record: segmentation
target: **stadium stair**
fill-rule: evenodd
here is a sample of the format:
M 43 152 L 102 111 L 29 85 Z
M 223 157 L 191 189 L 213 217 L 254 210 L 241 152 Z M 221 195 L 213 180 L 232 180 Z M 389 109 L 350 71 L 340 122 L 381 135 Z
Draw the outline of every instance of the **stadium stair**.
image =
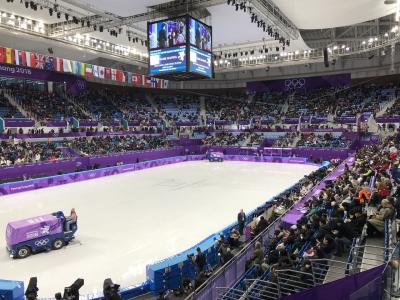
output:
M 5 96 L 8 100 L 10 104 L 11 105 L 17 109 L 25 118 L 31 118 L 37 121 L 33 116 L 33 115 L 29 113 L 25 110 L 23 109 L 21 105 L 18 104 L 14 97 L 13 97 L 4 90 L 3 91 Z
M 381 107 L 379 112 L 375 115 L 378 117 L 383 116 L 386 112 L 389 109 L 393 106 L 397 99 L 398 98 L 393 97 L 390 101 L 388 101 Z
M 202 96 L 200 98 L 200 110 L 201 120 L 201 124 L 205 126 L 206 124 L 205 125 L 206 115 L 206 109 L 205 98 L 206 97 Z
M 89 118 L 91 118 L 92 117 L 90 113 L 83 107 L 83 105 L 71 97 L 65 96 L 64 96 L 66 100 L 73 104 L 75 107 L 79 108 L 82 113 Z
M 171 125 L 169 123 L 169 122 L 165 116 L 165 115 L 159 108 L 154 100 L 154 99 L 151 95 L 147 94 L 145 96 L 146 99 L 155 111 L 160 114 L 161 117 L 167 126 Z

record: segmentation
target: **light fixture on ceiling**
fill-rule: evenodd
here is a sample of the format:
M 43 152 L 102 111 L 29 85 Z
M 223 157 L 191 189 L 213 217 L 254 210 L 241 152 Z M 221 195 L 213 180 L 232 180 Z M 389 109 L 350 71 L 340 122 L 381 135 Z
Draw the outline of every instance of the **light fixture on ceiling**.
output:
M 397 0 L 384 0 L 384 4 L 391 5 L 392 4 L 396 4 Z

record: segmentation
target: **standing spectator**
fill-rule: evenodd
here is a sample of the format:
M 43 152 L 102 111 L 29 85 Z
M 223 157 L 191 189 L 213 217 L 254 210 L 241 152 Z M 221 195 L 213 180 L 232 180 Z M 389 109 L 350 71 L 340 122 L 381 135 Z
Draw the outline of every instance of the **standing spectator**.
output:
M 199 247 L 197 247 L 196 252 L 197 250 L 197 255 L 195 260 L 196 266 L 197 264 L 198 273 L 202 272 L 204 268 L 206 265 L 206 256 L 204 252 L 203 253 Z
M 239 227 L 239 231 L 240 235 L 243 235 L 243 231 L 245 224 L 246 219 L 246 215 L 243 210 L 244 209 L 241 209 L 237 217 Z

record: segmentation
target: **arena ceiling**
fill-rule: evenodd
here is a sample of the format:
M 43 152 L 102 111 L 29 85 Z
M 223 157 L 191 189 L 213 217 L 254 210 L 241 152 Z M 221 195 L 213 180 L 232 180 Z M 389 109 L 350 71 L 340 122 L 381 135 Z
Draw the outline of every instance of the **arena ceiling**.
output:
M 147 21 L 163 18 L 173 15 L 178 15 L 186 12 L 186 8 L 207 23 L 213 26 L 213 47 L 216 51 L 226 48 L 239 47 L 248 43 L 274 43 L 274 40 L 266 35 L 261 28 L 257 28 L 256 24 L 250 22 L 250 14 L 240 10 L 236 11 L 234 6 L 226 4 L 228 0 L 89 0 L 36 0 L 36 2 L 57 3 L 74 12 L 78 12 L 80 17 L 93 18 L 97 16 L 108 16 L 126 32 L 132 31 L 145 39 Z M 386 5 L 383 0 L 258 0 L 236 0 L 236 3 L 245 3 L 250 6 L 256 3 L 271 3 L 291 23 L 298 34 L 296 40 L 292 39 L 291 47 L 286 47 L 286 51 L 304 50 L 310 47 L 328 45 L 336 36 L 346 34 L 347 40 L 352 38 L 351 31 L 347 27 L 364 22 L 365 36 L 369 33 L 365 22 L 371 20 L 377 20 L 394 13 L 396 9 L 396 4 Z M 63 18 L 59 19 L 54 14 L 50 16 L 47 9 L 33 11 L 24 7 L 23 2 L 16 0 L 12 3 L 6 3 L 6 0 L 2 0 L 1 9 L 17 15 L 23 16 L 36 20 L 40 20 L 48 24 L 66 23 Z M 96 38 L 126 46 L 132 46 L 128 41 L 126 34 L 121 34 L 116 38 L 111 36 L 106 32 L 102 33 L 85 28 L 84 32 Z M 164 5 L 175 5 L 168 13 L 163 13 Z M 81 33 L 79 24 L 76 29 L 64 34 L 71 34 Z M 142 52 L 146 52 L 146 48 L 138 44 L 134 45 Z M 125 23 L 118 20 L 125 20 L 129 18 L 130 22 Z M 371 26 L 376 26 L 372 21 Z

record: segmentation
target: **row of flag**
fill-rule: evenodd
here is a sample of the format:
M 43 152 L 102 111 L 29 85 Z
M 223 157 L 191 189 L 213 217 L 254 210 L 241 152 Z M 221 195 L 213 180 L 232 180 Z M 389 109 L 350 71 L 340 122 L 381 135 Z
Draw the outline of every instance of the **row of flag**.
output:
M 168 88 L 168 80 L 165 80 L 125 71 L 96 65 L 89 64 L 62 58 L 39 54 L 31 52 L 10 48 L 0 47 L 0 63 L 4 63 L 17 65 L 40 69 L 50 71 L 54 71 L 66 73 L 70 73 L 88 78 L 96 78 L 121 82 L 139 86 L 157 88 Z

